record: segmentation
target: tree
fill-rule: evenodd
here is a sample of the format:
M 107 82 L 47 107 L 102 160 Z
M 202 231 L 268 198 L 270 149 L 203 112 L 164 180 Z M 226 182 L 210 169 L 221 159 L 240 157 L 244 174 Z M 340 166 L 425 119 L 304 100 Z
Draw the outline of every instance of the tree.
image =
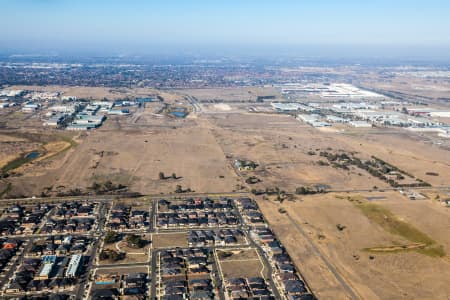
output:
M 174 179 L 177 179 L 177 177 L 176 173 L 172 173 L 172 176 L 170 176 Z
M 95 182 L 93 182 L 91 188 L 92 190 L 97 191 L 101 187 L 99 183 Z
M 126 240 L 129 246 L 137 248 L 141 248 L 144 246 L 144 242 L 139 235 L 136 235 L 132 234 L 127 236 Z
M 159 172 L 159 178 L 160 180 L 164 180 L 166 178 L 164 173 L 163 172 Z
M 182 193 L 183 192 L 182 187 L 181 185 L 177 185 L 175 191 L 175 193 Z
M 100 260 L 109 260 L 116 261 L 124 259 L 126 255 L 127 254 L 123 252 L 119 252 L 112 250 L 103 250 L 100 254 L 99 256 Z
M 108 231 L 105 236 L 105 243 L 110 244 L 116 242 L 118 238 L 118 234 L 117 233 L 112 231 Z

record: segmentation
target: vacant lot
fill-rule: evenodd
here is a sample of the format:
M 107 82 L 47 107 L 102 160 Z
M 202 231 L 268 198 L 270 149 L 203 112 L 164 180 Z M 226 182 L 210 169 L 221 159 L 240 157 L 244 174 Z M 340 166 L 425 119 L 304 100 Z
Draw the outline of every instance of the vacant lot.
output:
M 225 279 L 233 278 L 238 277 L 266 277 L 266 273 L 263 265 L 255 249 L 237 249 L 231 250 L 218 250 L 217 252 L 218 262 L 223 275 Z
M 178 247 L 187 247 L 187 234 L 185 233 L 161 233 L 157 234 L 153 234 L 152 238 L 153 240 L 153 248 L 157 248 Z
M 82 143 L 67 163 L 61 173 L 58 184 L 65 185 L 87 186 L 93 181 L 104 181 L 109 180 L 126 185 L 133 191 L 149 194 L 156 193 L 169 193 L 174 191 L 177 185 L 199 192 L 228 191 L 234 188 L 235 178 L 230 167 L 227 167 L 223 154 L 206 128 L 193 124 L 189 126 L 175 129 L 156 127 L 146 129 L 133 129 L 117 131 L 113 129 L 103 128 L 91 133 Z M 175 173 L 179 179 L 159 180 L 159 172 L 169 175 Z
M 266 277 L 263 272 L 263 266 L 261 262 L 257 260 L 248 260 L 246 261 L 228 261 L 220 262 L 220 265 L 224 278 L 227 279 L 239 277 L 262 277 L 260 276 Z
M 221 262 L 231 261 L 242 260 L 259 260 L 259 257 L 257 252 L 256 249 L 248 249 L 242 248 L 244 249 L 236 249 L 218 250 L 217 253 L 219 258 Z
M 193 120 L 178 120 L 156 117 L 145 111 L 137 121 L 129 117 L 108 119 L 103 127 L 95 131 L 79 134 L 76 147 L 68 149 L 69 145 L 62 142 L 45 145 L 46 157 L 33 163 L 33 167 L 22 170 L 23 176 L 11 179 L 13 186 L 13 192 L 28 195 L 39 195 L 45 188 L 62 189 L 68 190 L 78 188 L 85 189 L 94 183 L 110 181 L 128 186 L 129 190 L 145 194 L 166 193 L 173 193 L 177 185 L 181 185 L 183 189 L 190 189 L 197 192 L 226 192 L 235 189 L 238 178 L 228 164 L 220 147 L 216 142 L 214 137 L 204 123 Z M 16 144 L 23 143 L 23 152 L 44 146 L 37 143 L 32 146 L 27 142 L 15 141 L 10 150 L 6 149 L 2 160 L 7 160 L 7 155 L 14 155 L 13 147 L 17 150 Z M 159 172 L 163 172 L 169 176 L 175 172 L 177 179 L 159 179 Z M 62 154 L 56 156 L 56 150 Z
M 277 186 L 288 191 L 294 191 L 297 186 L 304 185 L 325 184 L 334 189 L 345 189 L 349 187 L 365 189 L 375 186 L 382 187 L 388 186 L 383 182 L 357 170 L 349 170 L 335 169 L 328 166 L 320 166 L 318 162 L 324 159 L 317 154 L 322 149 L 351 149 L 346 143 L 335 140 L 335 133 L 322 132 L 301 123 L 292 117 L 284 115 L 242 114 L 222 114 L 209 117 L 211 123 L 214 127 L 213 131 L 224 152 L 230 159 L 230 163 L 235 159 L 247 159 L 255 161 L 260 166 L 253 172 L 247 172 L 246 177 L 254 175 L 263 181 L 253 186 L 257 188 L 273 187 Z M 314 155 L 307 154 L 312 151 Z
M 383 247 L 383 246 L 368 248 L 367 251 L 374 252 L 412 250 L 431 256 L 443 257 L 445 254 L 441 245 L 436 245 L 436 242 L 420 230 L 396 216 L 391 211 L 380 205 L 372 203 L 356 198 L 349 197 L 348 200 L 354 203 L 369 220 L 379 225 L 388 232 L 398 236 L 402 237 L 411 242 L 410 244 L 399 245 L 395 244 L 392 246 Z
M 380 158 L 413 175 L 433 185 L 447 185 L 450 180 L 450 163 L 447 149 L 422 139 L 419 135 L 398 129 L 383 129 L 379 130 L 348 131 L 341 135 L 336 135 L 336 140 L 348 143 L 353 146 L 354 150 L 366 155 L 373 155 Z M 440 174 L 437 176 L 427 175 L 428 172 L 434 172 Z
M 409 299 L 421 297 L 433 299 L 444 299 L 450 293 L 450 289 L 443 278 L 450 275 L 450 265 L 447 259 L 414 251 L 394 251 L 387 253 L 371 253 L 366 249 L 379 246 L 406 245 L 420 241 L 438 245 L 445 244 L 438 233 L 431 234 L 431 230 L 425 227 L 413 218 L 406 220 L 392 212 L 386 217 L 395 218 L 395 225 L 403 224 L 399 227 L 386 225 L 383 217 L 377 220 L 384 208 L 388 200 L 382 200 L 367 205 L 369 212 L 374 205 L 383 207 L 369 217 L 353 203 L 347 199 L 348 194 L 337 195 L 327 194 L 318 196 L 307 196 L 294 202 L 286 201 L 281 205 L 267 200 L 259 200 L 261 209 L 300 269 L 313 290 L 318 292 L 319 297 L 330 299 L 342 298 L 348 294 L 328 267 L 325 261 L 333 267 L 337 273 L 352 290 L 363 299 Z M 395 201 L 403 201 L 405 206 L 411 202 L 399 194 Z M 444 229 L 436 224 L 432 230 L 444 234 Z M 283 207 L 288 213 L 283 214 L 278 212 L 278 207 Z M 392 193 L 389 197 L 396 197 Z

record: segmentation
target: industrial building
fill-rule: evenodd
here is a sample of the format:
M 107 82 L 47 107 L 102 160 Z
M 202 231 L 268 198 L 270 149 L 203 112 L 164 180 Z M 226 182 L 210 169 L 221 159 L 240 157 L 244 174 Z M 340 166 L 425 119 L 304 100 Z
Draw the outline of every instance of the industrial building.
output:
M 67 268 L 66 273 L 65 272 L 66 277 L 72 278 L 76 276 L 77 273 L 82 260 L 82 256 L 78 254 L 74 254 L 76 255 L 72 255 L 71 259 Z
M 40 105 L 32 102 L 27 102 L 22 108 L 22 112 L 30 113 L 34 112 L 40 108 Z
M 365 121 L 353 121 L 349 122 L 350 125 L 354 127 L 361 128 L 367 128 L 372 127 L 372 124 L 369 123 Z
M 52 271 L 56 261 L 56 255 L 47 255 L 42 257 L 42 265 L 40 271 L 39 271 L 37 276 L 35 276 L 35 280 L 44 280 L 48 279 L 51 272 Z
M 271 105 L 274 110 L 282 112 L 289 112 L 302 110 L 303 111 L 312 111 L 315 109 L 314 108 L 298 103 L 288 103 L 272 102 Z
M 43 125 L 46 126 L 53 126 L 55 127 L 61 125 L 65 119 L 65 116 L 63 115 L 57 115 L 50 117 L 48 120 L 44 121 Z
M 319 115 L 313 114 L 309 115 L 303 114 L 298 114 L 297 117 L 297 119 L 302 121 L 314 127 L 327 127 L 331 126 L 331 124 L 327 122 L 320 121 L 321 116 Z
M 111 115 L 129 115 L 130 113 L 129 109 L 112 109 L 108 111 L 108 114 Z

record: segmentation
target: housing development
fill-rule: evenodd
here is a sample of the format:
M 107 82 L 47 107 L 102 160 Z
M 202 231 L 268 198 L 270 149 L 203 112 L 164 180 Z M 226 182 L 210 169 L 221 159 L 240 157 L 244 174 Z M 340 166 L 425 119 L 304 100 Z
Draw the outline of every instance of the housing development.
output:
M 159 299 L 236 299 L 250 298 L 267 299 L 313 299 L 311 292 L 283 246 L 263 218 L 255 201 L 247 197 L 222 197 L 194 196 L 163 199 L 149 198 L 115 200 L 104 198 L 96 201 L 87 199 L 70 201 L 59 199 L 47 204 L 34 204 L 30 201 L 5 207 L 1 225 L 2 235 L 6 237 L 2 241 L 2 298 L 19 298 L 26 295 L 44 295 L 57 293 L 61 299 L 82 298 L 96 299 L 113 298 L 138 299 L 152 298 Z M 98 220 L 97 215 L 105 216 Z

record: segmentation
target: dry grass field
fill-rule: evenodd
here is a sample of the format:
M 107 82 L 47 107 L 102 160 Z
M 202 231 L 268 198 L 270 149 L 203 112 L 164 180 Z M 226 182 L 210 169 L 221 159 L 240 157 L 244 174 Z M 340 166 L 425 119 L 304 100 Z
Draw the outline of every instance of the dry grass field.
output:
M 240 277 L 266 277 L 267 270 L 265 270 L 261 261 L 255 249 L 229 249 L 225 250 L 221 250 L 217 251 L 218 261 L 220 268 L 225 279 Z
M 57 185 L 64 185 L 87 186 L 94 181 L 100 182 L 109 180 L 127 185 L 131 190 L 145 194 L 173 192 L 177 185 L 200 192 L 227 191 L 234 188 L 236 178 L 226 163 L 220 148 L 214 143 L 214 139 L 207 129 L 193 125 L 176 129 L 155 127 L 148 130 L 139 129 L 115 130 L 107 126 L 88 135 L 73 154 L 59 177 Z M 180 179 L 159 180 L 158 176 L 159 172 L 163 172 L 169 176 L 174 172 Z M 98 153 L 103 153 L 101 157 Z M 76 178 L 76 182 L 72 181 Z
M 362 84 L 363 85 L 368 86 L 386 91 L 393 91 L 405 94 L 411 96 L 420 96 L 425 97 L 434 102 L 438 103 L 438 101 L 433 101 L 438 98 L 448 98 L 450 95 L 450 85 L 446 77 L 436 78 L 424 78 L 412 76 L 406 73 L 399 75 L 392 79 L 383 81 L 366 79 Z M 445 104 L 445 101 L 441 102 Z
M 76 147 L 67 150 L 67 144 L 63 144 L 64 140 L 57 143 L 35 143 L 16 141 L 4 143 L 14 143 L 10 148 L 2 148 L 2 162 L 15 158 L 14 149 L 25 153 L 43 146 L 46 151 L 45 156 L 37 160 L 30 166 L 21 170 L 22 176 L 10 179 L 13 184 L 12 194 L 39 195 L 45 187 L 83 188 L 91 186 L 94 181 L 101 182 L 110 181 L 128 186 L 131 191 L 149 194 L 174 192 L 177 185 L 199 192 L 231 191 L 235 188 L 237 177 L 229 166 L 221 149 L 217 144 L 213 135 L 203 123 L 188 119 L 178 120 L 165 117 L 161 118 L 144 111 L 138 120 L 129 117 L 108 119 L 102 128 L 94 131 L 80 134 L 76 139 Z M 158 173 L 163 172 L 169 176 L 175 172 L 178 179 L 159 180 Z M 55 155 L 57 151 L 61 151 L 61 155 Z
M 254 187 L 272 187 L 277 186 L 288 191 L 294 191 L 297 186 L 304 185 L 325 184 L 334 189 L 345 189 L 349 187 L 363 189 L 372 188 L 375 184 L 379 187 L 387 187 L 385 183 L 357 170 L 346 171 L 318 165 L 318 161 L 324 159 L 318 156 L 318 150 L 330 148 L 337 149 L 348 149 L 353 150 L 345 141 L 341 142 L 335 139 L 335 133 L 322 132 L 301 123 L 290 116 L 257 114 L 234 114 L 226 115 L 222 114 L 209 117 L 211 123 L 214 127 L 213 132 L 217 136 L 217 140 L 227 155 L 236 159 L 240 158 L 253 160 L 260 165 L 252 174 L 246 174 L 249 176 L 254 175 L 263 181 Z M 313 156 L 307 154 L 311 150 L 317 153 Z
M 152 238 L 153 248 L 157 248 L 178 247 L 187 247 L 187 233 L 161 233 L 157 234 L 153 234 Z
M 220 262 L 222 272 L 225 279 L 237 278 L 242 277 L 260 277 L 265 273 L 261 273 L 263 270 L 263 266 L 261 262 L 257 260 L 249 260 L 245 261 L 228 261 Z
M 407 200 L 399 194 L 388 194 L 385 200 L 374 201 L 369 204 L 380 206 L 406 225 L 407 229 L 402 228 L 397 231 L 377 222 L 376 216 L 369 217 L 347 199 L 351 194 L 328 194 L 316 196 L 306 196 L 294 202 L 286 201 L 281 205 L 264 199 L 258 202 L 267 219 L 300 268 L 314 291 L 323 299 L 343 299 L 348 295 L 337 282 L 336 276 L 329 271 L 326 262 L 332 265 L 343 279 L 361 299 L 444 299 L 450 293 L 450 289 L 443 278 L 450 276 L 450 264 L 448 258 L 448 238 L 443 236 L 448 232 L 448 211 L 433 211 L 440 208 L 431 203 Z M 443 245 L 446 256 L 441 257 L 415 250 L 403 250 L 381 253 L 366 250 L 375 247 L 388 247 L 394 245 L 410 245 L 417 236 L 423 239 L 432 239 L 439 245 Z M 419 220 L 428 216 L 437 215 L 443 218 L 447 217 L 447 221 L 433 224 Z M 278 207 L 283 207 L 288 214 L 278 213 Z M 409 212 L 409 219 L 405 218 L 405 211 Z M 396 207 L 393 203 L 397 203 L 398 207 L 395 211 L 391 206 Z M 400 206 L 407 207 L 402 213 Z M 421 208 L 411 209 L 419 204 Z M 303 233 L 297 227 L 302 227 Z

